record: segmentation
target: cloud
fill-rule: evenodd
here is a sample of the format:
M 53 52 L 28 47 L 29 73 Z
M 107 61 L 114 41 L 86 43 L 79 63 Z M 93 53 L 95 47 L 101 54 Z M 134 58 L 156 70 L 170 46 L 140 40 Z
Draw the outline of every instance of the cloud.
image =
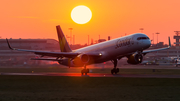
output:
M 58 23 L 63 22 L 67 23 L 72 22 L 70 20 L 66 20 L 54 19 L 50 19 L 47 21 L 53 22 L 57 22 Z
M 28 16 L 13 16 L 14 18 L 18 18 L 31 19 L 38 19 L 38 17 Z

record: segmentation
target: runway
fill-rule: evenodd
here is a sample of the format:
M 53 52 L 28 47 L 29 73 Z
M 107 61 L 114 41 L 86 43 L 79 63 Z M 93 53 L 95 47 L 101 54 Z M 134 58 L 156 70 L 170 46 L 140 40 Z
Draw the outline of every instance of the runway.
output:
M 110 74 L 96 73 L 88 73 L 88 75 L 81 75 L 81 73 L 1 73 L 1 75 L 19 75 L 23 76 L 28 75 L 34 76 L 32 75 L 47 76 L 59 76 L 74 77 L 114 77 L 129 78 L 180 78 L 180 75 L 166 75 L 150 74 L 118 74 L 114 75 Z
M 111 77 L 130 78 L 180 78 L 180 69 L 179 67 L 162 65 L 161 66 L 147 65 L 148 66 L 140 65 L 136 66 L 132 65 L 125 65 L 121 67 L 120 68 L 120 72 L 116 75 L 112 75 L 110 72 L 112 67 L 101 68 L 91 67 L 90 69 L 90 73 L 87 74 L 89 75 L 81 75 L 80 70 L 81 72 L 82 68 L 56 68 L 51 68 L 45 67 L 47 68 L 37 67 L 39 68 L 31 67 L 27 68 L 23 67 L 15 68 L 16 67 L 10 68 L 0 68 L 0 75 L 20 75 L 22 76 L 27 75 L 31 76 L 35 75 L 44 76 L 50 76 L 75 77 Z

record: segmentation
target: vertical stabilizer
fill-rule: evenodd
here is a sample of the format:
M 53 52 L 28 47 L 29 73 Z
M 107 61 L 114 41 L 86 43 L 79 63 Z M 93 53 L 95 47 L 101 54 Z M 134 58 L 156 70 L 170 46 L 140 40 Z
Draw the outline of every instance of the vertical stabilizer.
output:
M 63 33 L 59 24 L 58 26 L 56 26 L 58 36 L 60 48 L 61 50 L 61 52 L 72 52 L 72 51 Z

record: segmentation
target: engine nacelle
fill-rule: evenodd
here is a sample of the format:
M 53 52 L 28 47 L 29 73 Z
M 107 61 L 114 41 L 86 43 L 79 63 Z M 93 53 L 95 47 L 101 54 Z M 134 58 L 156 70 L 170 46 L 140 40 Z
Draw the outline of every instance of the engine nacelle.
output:
M 142 54 L 134 54 L 130 56 L 129 55 L 127 62 L 130 64 L 138 64 L 142 62 L 143 58 Z
M 83 62 L 81 63 L 85 63 L 85 64 L 89 62 L 90 61 L 90 57 L 86 54 L 82 54 L 77 57 L 80 57 L 80 60 Z
M 80 58 L 83 63 L 88 63 L 89 61 L 90 60 L 88 55 L 86 54 L 82 54 Z
M 75 66 L 84 66 L 84 65 L 89 63 L 90 61 L 90 56 L 86 54 L 81 54 L 77 56 L 77 57 L 72 60 L 72 65 Z

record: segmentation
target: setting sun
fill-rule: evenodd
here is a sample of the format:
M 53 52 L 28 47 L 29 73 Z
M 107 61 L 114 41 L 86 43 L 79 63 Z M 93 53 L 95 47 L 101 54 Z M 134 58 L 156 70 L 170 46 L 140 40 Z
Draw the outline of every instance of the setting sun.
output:
M 71 13 L 71 17 L 73 21 L 79 24 L 84 24 L 90 21 L 92 17 L 92 13 L 90 9 L 88 7 L 81 5 L 82 6 L 78 6 L 73 9 Z

